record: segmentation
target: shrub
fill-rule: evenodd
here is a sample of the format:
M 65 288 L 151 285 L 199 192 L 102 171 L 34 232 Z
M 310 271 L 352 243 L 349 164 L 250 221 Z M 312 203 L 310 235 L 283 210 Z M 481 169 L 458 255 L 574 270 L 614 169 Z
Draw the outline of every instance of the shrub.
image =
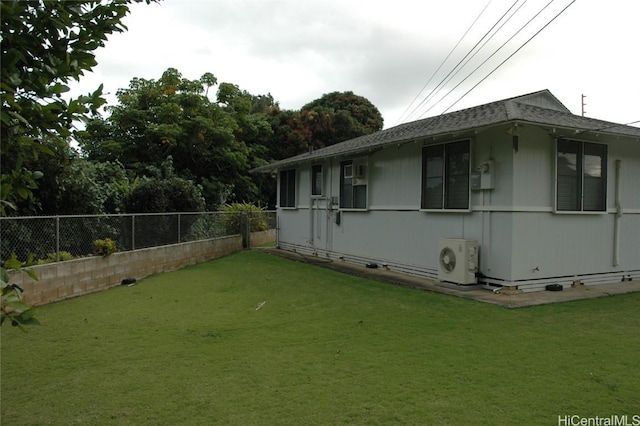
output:
M 268 229 L 267 217 L 263 207 L 257 206 L 251 203 L 235 203 L 223 206 L 220 211 L 226 213 L 222 215 L 222 223 L 229 234 L 240 232 L 241 225 L 243 224 L 244 217 L 249 217 L 251 221 L 251 232 L 263 231 Z
M 52 263 L 59 261 L 65 261 L 74 259 L 73 255 L 67 251 L 60 251 L 59 256 L 54 252 L 48 253 L 46 258 L 36 260 L 34 253 L 29 253 L 26 260 L 22 262 L 18 258 L 14 251 L 11 256 L 7 261 L 3 263 L 3 267 L 8 262 L 9 264 L 18 265 L 18 264 L 22 267 L 27 267 L 35 265 L 42 265 Z
M 93 244 L 94 246 L 94 254 L 99 255 L 106 256 L 114 253 L 117 251 L 116 242 L 109 238 L 102 240 L 95 240 Z
M 74 256 L 70 252 L 66 251 L 60 251 L 58 255 L 54 252 L 48 253 L 47 258 L 39 260 L 35 263 L 39 265 L 57 262 L 58 261 L 66 261 L 74 259 Z
M 21 263 L 13 252 L 11 257 L 5 261 L 0 269 L 0 291 L 1 295 L 0 308 L 0 326 L 8 319 L 12 326 L 16 326 L 20 328 L 24 331 L 23 325 L 38 325 L 39 321 L 34 316 L 35 309 L 31 306 L 23 301 L 23 294 L 24 290 L 17 284 L 11 284 L 8 272 L 10 270 L 22 271 L 29 275 L 35 282 L 39 279 L 34 272 L 30 270 L 23 270 Z

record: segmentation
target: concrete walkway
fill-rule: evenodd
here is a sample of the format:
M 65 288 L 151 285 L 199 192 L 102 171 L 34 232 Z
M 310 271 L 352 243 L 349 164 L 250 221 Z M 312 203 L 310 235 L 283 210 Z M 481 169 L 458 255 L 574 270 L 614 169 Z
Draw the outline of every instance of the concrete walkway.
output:
M 262 248 L 262 250 L 275 255 L 353 275 L 421 290 L 430 291 L 471 299 L 494 304 L 509 308 L 515 308 L 570 301 L 595 298 L 640 291 L 640 281 L 629 281 L 589 286 L 579 286 L 566 289 L 562 291 L 543 291 L 526 293 L 516 292 L 505 294 L 504 292 L 498 293 L 476 286 L 472 289 L 460 289 L 455 285 L 385 270 L 380 268 L 374 269 L 351 263 L 340 261 L 333 261 L 312 256 L 307 256 L 292 252 L 275 248 Z

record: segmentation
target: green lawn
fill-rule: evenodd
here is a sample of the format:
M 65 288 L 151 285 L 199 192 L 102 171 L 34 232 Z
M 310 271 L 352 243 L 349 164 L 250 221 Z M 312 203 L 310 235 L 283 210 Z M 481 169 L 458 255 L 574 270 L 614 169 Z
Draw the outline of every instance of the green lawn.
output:
M 247 251 L 141 281 L 133 287 L 125 286 L 40 308 L 38 318 L 43 324 L 24 333 L 6 325 L 2 327 L 1 390 L 2 425 L 177 425 L 221 424 L 244 425 L 354 425 L 481 424 L 558 425 L 558 415 L 601 416 L 639 414 L 640 400 L 640 293 L 513 310 L 469 300 L 384 284 L 284 259 L 258 251 Z

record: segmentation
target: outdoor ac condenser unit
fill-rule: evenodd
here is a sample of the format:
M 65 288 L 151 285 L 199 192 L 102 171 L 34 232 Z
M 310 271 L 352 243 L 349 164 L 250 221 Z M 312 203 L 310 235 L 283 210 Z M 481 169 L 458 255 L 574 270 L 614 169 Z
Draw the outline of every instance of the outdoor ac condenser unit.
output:
M 477 284 L 478 258 L 479 247 L 477 241 L 464 239 L 442 239 L 439 241 L 438 254 L 438 276 L 439 280 L 451 282 L 464 285 Z

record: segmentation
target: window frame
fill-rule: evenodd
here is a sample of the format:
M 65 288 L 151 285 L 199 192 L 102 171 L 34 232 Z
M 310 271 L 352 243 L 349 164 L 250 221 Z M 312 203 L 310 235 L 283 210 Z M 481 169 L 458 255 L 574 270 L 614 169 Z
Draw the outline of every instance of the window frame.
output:
M 296 169 L 287 169 L 279 171 L 279 182 L 278 207 L 285 209 L 294 209 L 298 206 L 296 205 L 297 191 L 296 183 L 297 177 L 297 173 Z M 283 195 L 286 195 L 285 200 L 286 204 L 283 204 Z M 288 198 L 294 198 L 291 200 Z
M 471 190 L 470 186 L 472 159 L 472 142 L 470 138 L 455 140 L 442 143 L 426 145 L 422 147 L 421 182 L 421 191 L 420 210 L 427 212 L 467 212 L 471 211 Z M 453 195 L 452 186 L 450 183 L 453 176 L 466 176 L 466 189 L 465 206 L 461 207 L 456 207 L 452 202 Z M 455 152 L 451 154 L 455 147 L 465 144 L 462 154 L 466 156 L 466 166 L 464 174 L 450 174 L 452 166 L 449 160 Z M 433 205 L 427 205 L 428 200 L 427 193 L 428 186 L 426 181 L 431 180 L 435 180 L 440 179 L 440 208 Z M 430 158 L 436 159 L 441 158 L 441 164 L 436 164 L 436 173 L 429 172 L 428 159 Z M 428 157 L 429 151 L 435 151 L 440 149 L 441 157 L 435 156 Z M 441 169 L 438 174 L 438 167 Z
M 608 168 L 609 150 L 608 144 L 569 138 L 557 138 L 555 143 L 554 158 L 553 212 L 559 214 L 606 214 L 608 209 L 607 203 L 608 191 Z M 576 198 L 575 205 L 571 208 L 567 208 L 560 206 L 559 198 L 561 195 L 560 185 L 568 185 L 562 182 L 562 176 L 567 176 L 567 180 L 571 179 L 569 174 L 560 174 L 560 169 L 559 162 L 561 145 L 568 145 L 565 148 L 568 152 L 569 145 L 574 145 L 576 158 L 575 172 L 576 180 L 574 189 Z M 585 181 L 588 176 L 587 169 L 587 156 L 596 156 L 600 158 L 600 176 L 596 178 L 600 180 L 599 197 L 600 208 L 585 208 Z
M 367 211 L 369 203 L 369 187 L 368 164 L 366 159 L 351 159 L 340 162 L 339 208 L 342 210 L 355 211 Z M 364 166 L 366 175 L 364 178 L 359 178 L 354 174 L 359 166 Z M 358 187 L 359 195 L 364 197 L 364 205 L 358 205 L 356 197 L 356 189 Z M 349 196 L 347 199 L 345 189 L 348 185 L 350 189 Z M 359 183 L 357 179 L 361 179 Z

